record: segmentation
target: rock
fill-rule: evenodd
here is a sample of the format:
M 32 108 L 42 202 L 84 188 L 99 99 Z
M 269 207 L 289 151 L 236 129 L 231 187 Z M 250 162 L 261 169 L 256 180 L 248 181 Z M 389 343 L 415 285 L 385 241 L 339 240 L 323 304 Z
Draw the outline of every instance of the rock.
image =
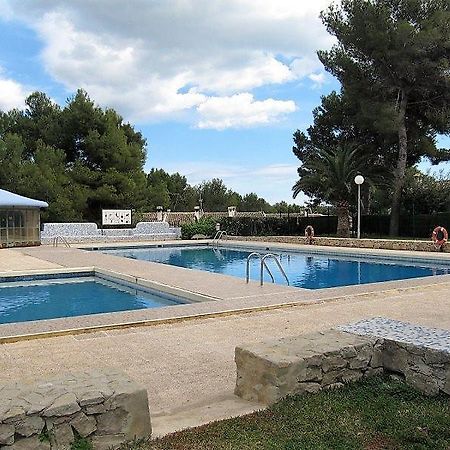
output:
M 343 349 L 342 349 L 340 353 L 342 357 L 347 359 L 355 357 L 357 354 L 357 353 L 354 347 L 348 347 Z
M 39 436 L 32 436 L 34 437 L 25 438 L 17 440 L 12 446 L 2 447 L 2 450 L 50 450 L 51 448 L 49 442 L 40 440 Z
M 323 362 L 322 367 L 323 372 L 329 372 L 329 371 L 343 368 L 347 366 L 348 362 L 346 359 L 341 356 L 332 356 L 325 358 Z
M 74 434 L 71 426 L 66 423 L 54 426 L 52 432 L 52 439 L 51 437 L 52 446 L 53 448 L 53 440 L 55 444 L 55 447 L 59 450 L 71 450 L 72 443 L 74 442 Z
M 443 385 L 442 390 L 445 394 L 450 395 L 450 377 L 449 377 L 445 380 L 444 387 Z
M 327 389 L 332 390 L 344 387 L 344 384 L 339 382 L 331 384 L 323 387 L 323 389 Z
M 373 352 L 369 363 L 370 367 L 375 368 L 383 367 L 383 352 L 381 347 L 376 347 Z
M 10 445 L 14 443 L 15 426 L 11 425 L 5 424 L 0 424 L 0 445 Z
M 21 407 L 17 406 L 13 406 L 5 413 L 3 415 L 2 419 L 4 423 L 11 423 L 21 419 L 25 417 L 25 410 Z
M 33 435 L 33 434 L 37 434 L 41 433 L 42 429 L 44 428 L 45 422 L 41 417 L 37 416 L 28 416 L 23 419 L 15 423 L 16 431 L 17 433 L 24 437 L 29 437 Z
M 81 437 L 86 437 L 90 435 L 96 431 L 97 427 L 96 421 L 94 417 L 86 416 L 83 412 L 79 412 L 79 413 L 75 415 L 73 419 L 70 421 L 70 425 L 74 428 Z
M 433 349 L 426 349 L 425 351 L 424 358 L 424 362 L 427 364 L 445 364 L 450 363 L 450 354 L 449 352 L 445 352 Z
M 58 416 L 63 416 L 70 415 L 76 412 L 80 411 L 80 407 L 77 402 L 75 394 L 71 393 L 66 393 L 57 398 L 43 413 L 43 416 L 47 417 Z
M 404 349 L 400 347 L 394 342 L 390 341 L 386 341 L 382 357 L 383 366 L 386 370 L 394 372 L 404 373 L 408 366 L 408 352 Z
M 80 406 L 96 405 L 101 403 L 105 400 L 104 399 L 103 395 L 98 391 L 89 391 L 85 392 L 81 393 L 83 394 L 78 395 L 78 401 Z
M 370 356 L 369 358 L 364 356 L 357 356 L 357 357 L 350 359 L 348 367 L 351 369 L 362 369 L 366 368 L 369 364 Z
M 88 415 L 99 414 L 106 412 L 109 409 L 104 405 L 106 404 L 100 404 L 96 405 L 92 405 L 84 407 L 83 409 Z
M 118 448 L 121 444 L 127 440 L 124 435 L 108 436 L 100 436 L 96 435 L 92 437 L 92 445 L 95 450 L 109 450 Z
M 320 391 L 322 386 L 318 383 L 310 383 L 306 382 L 304 383 L 299 383 L 297 390 L 295 393 L 301 395 L 307 393 L 316 393 Z
M 369 377 L 380 376 L 384 373 L 384 369 L 381 367 L 377 367 L 373 368 L 371 367 L 364 372 L 364 377 Z
M 127 426 L 128 414 L 124 409 L 120 408 L 116 408 L 105 413 L 101 414 L 97 417 L 97 431 L 99 435 L 112 435 L 125 434 L 124 430 L 125 430 Z
M 432 377 L 408 369 L 405 374 L 405 378 L 406 382 L 417 389 L 422 392 L 426 395 L 433 396 L 439 394 L 439 387 L 436 380 Z

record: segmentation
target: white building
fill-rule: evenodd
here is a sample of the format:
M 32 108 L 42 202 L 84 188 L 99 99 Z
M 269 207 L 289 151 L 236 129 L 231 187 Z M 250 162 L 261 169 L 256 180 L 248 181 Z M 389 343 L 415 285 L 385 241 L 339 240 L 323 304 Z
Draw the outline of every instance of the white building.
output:
M 40 209 L 48 207 L 47 203 L 18 195 L 5 190 L 0 189 L 0 247 L 27 246 L 40 245 Z

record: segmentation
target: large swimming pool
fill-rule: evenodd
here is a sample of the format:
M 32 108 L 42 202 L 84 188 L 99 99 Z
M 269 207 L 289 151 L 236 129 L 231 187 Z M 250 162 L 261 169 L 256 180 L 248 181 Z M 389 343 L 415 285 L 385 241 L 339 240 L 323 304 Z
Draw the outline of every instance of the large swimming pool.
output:
M 271 250 L 271 252 L 278 254 L 292 286 L 310 289 L 326 288 L 423 277 L 446 274 L 450 274 L 450 265 L 428 262 L 409 261 L 390 259 L 377 259 L 358 257 L 340 257 L 329 254 L 314 254 L 303 252 L 279 252 Z M 255 249 L 246 249 L 222 247 L 218 248 L 202 246 L 186 246 L 180 247 L 109 249 L 102 252 L 139 260 L 156 262 L 185 268 L 201 270 L 245 278 L 247 257 Z M 273 274 L 276 283 L 287 284 L 272 260 L 266 261 Z M 250 266 L 251 279 L 259 281 L 259 261 L 252 258 Z M 265 273 L 265 282 L 271 281 L 267 273 Z M 262 254 L 269 253 L 264 250 L 257 250 Z
M 167 296 L 131 287 L 124 284 L 114 282 L 95 276 L 87 276 L 78 278 L 34 280 L 7 282 L 0 283 L 0 324 L 86 315 L 160 307 L 174 305 L 182 302 Z

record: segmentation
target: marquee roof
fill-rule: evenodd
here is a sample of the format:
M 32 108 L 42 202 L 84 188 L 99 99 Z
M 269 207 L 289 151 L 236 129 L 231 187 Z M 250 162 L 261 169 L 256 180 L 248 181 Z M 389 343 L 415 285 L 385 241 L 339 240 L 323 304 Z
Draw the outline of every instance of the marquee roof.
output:
M 5 190 L 0 189 L 0 208 L 10 207 L 14 207 L 21 208 L 19 207 L 28 208 L 44 208 L 48 207 L 48 203 L 41 201 L 33 199 L 28 198 Z

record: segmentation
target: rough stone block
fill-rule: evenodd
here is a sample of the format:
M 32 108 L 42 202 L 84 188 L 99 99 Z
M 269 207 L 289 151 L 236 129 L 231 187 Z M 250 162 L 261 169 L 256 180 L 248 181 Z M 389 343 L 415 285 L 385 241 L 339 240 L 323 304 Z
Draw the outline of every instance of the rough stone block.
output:
M 15 426 L 11 425 L 5 424 L 0 424 L 0 445 L 9 445 L 14 443 Z
M 77 399 L 74 393 L 69 392 L 63 394 L 59 397 L 43 412 L 43 416 L 47 417 L 58 416 L 67 416 L 79 411 L 81 409 L 77 402 Z
M 51 442 L 52 446 L 59 450 L 71 450 L 72 443 L 74 442 L 74 435 L 72 427 L 67 423 L 62 423 L 54 426 L 51 435 Z
M 324 332 L 312 333 L 301 336 L 287 338 L 237 347 L 235 353 L 235 359 L 237 367 L 237 377 L 235 393 L 245 399 L 270 404 L 277 401 L 287 395 L 304 393 L 318 390 L 324 386 L 364 376 L 362 372 L 358 375 L 347 368 L 350 359 L 360 354 L 362 359 L 368 364 L 370 357 L 369 351 L 375 344 L 376 340 L 335 330 L 329 330 Z
M 88 416 L 82 412 L 78 412 L 72 419 L 69 423 L 76 431 L 81 437 L 86 437 L 90 435 L 95 432 L 97 428 L 96 420 L 93 416 Z
M 82 437 L 100 437 L 98 442 L 115 442 L 120 438 L 120 443 L 133 439 L 151 436 L 151 426 L 148 406 L 147 391 L 119 371 L 113 368 L 66 374 L 47 380 L 17 380 L 13 383 L 0 385 L 0 449 L 38 450 L 49 449 L 51 444 L 53 450 L 69 450 L 74 440 L 74 431 Z M 41 442 L 37 439 L 45 426 L 51 443 Z
M 45 423 L 41 417 L 37 416 L 28 416 L 23 419 L 15 423 L 16 432 L 24 437 L 29 437 L 35 434 L 39 434 L 43 430 Z
M 33 436 L 28 438 L 24 438 L 16 441 L 13 445 L 9 446 L 2 447 L 2 450 L 51 450 L 50 443 L 46 441 L 41 441 L 38 436 Z

